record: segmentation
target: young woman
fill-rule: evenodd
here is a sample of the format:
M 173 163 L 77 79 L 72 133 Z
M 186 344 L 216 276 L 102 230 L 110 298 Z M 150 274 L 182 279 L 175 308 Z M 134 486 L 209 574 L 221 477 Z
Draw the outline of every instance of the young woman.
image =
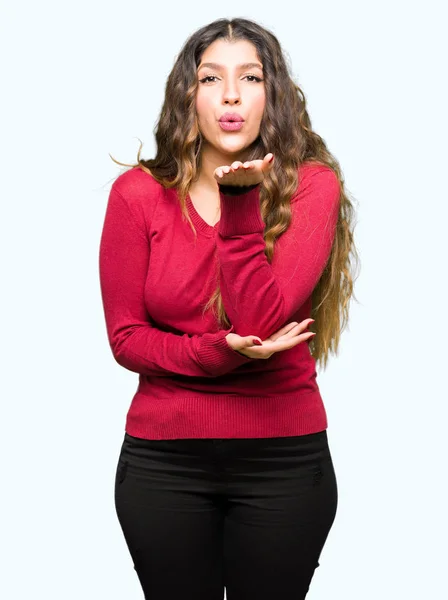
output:
M 123 367 L 139 374 L 139 384 L 129 408 L 115 480 L 115 503 L 118 519 L 145 597 L 152 600 L 223 600 L 225 588 L 227 600 L 285 600 L 305 598 L 337 510 L 337 484 L 328 442 L 326 413 L 316 380 L 316 361 L 325 365 L 330 351 L 336 352 L 353 290 L 349 255 L 357 256 L 353 241 L 353 207 L 346 193 L 340 167 L 312 128 L 302 93 L 289 74 L 276 36 L 252 20 L 220 19 L 196 31 L 184 45 L 168 78 L 165 99 L 156 133 L 157 157 L 138 161 L 115 179 L 109 196 L 100 245 L 100 281 L 108 338 L 115 360 Z

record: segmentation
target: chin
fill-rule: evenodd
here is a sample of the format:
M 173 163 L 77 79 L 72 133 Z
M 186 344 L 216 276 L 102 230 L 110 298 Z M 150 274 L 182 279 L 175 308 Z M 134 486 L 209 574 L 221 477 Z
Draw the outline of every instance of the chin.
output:
M 224 152 L 233 153 L 240 152 L 245 149 L 250 145 L 250 142 L 248 142 L 241 140 L 234 140 L 233 143 L 221 143 L 216 146 L 218 148 L 222 151 Z

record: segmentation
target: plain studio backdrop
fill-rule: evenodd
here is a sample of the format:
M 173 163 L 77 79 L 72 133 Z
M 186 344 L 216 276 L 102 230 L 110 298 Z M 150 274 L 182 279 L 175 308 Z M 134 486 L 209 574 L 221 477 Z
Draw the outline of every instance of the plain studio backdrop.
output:
M 348 328 L 343 333 L 338 357 L 332 356 L 325 372 L 318 370 L 318 381 L 329 418 L 328 434 L 339 487 L 339 508 L 308 595 L 310 600 L 446 599 L 447 518 L 446 469 L 447 369 L 447 161 L 446 12 L 442 2 L 280 2 L 234 3 L 228 8 L 212 2 L 166 3 L 136 1 L 16 2 L 2 0 L 0 22 L 2 69 L 1 120 L 2 367 L 1 386 L 1 534 L 2 572 L 0 594 L 5 599 L 43 598 L 50 600 L 142 599 L 142 594 L 115 512 L 113 498 L 114 477 L 127 411 L 139 377 L 116 364 L 108 345 L 99 288 L 98 255 L 100 237 L 110 184 L 121 170 L 109 157 L 109 153 L 122 162 L 134 162 L 141 138 L 143 158 L 154 156 L 153 129 L 162 104 L 166 79 L 184 40 L 200 27 L 220 17 L 247 17 L 269 28 L 278 37 L 307 100 L 312 124 L 341 164 L 348 190 L 356 200 L 357 221 L 355 238 L 361 261 Z

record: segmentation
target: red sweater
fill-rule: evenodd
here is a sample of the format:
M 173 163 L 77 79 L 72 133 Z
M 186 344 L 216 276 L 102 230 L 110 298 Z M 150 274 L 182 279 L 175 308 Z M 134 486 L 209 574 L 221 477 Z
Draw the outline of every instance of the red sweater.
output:
M 198 215 L 188 195 L 187 206 L 198 235 L 196 244 L 189 222 L 183 220 L 176 189 L 166 189 L 140 168 L 131 169 L 119 175 L 112 185 L 107 205 L 99 250 L 100 285 L 108 339 L 114 358 L 122 367 L 139 374 L 139 383 L 127 413 L 125 431 L 132 436 L 149 439 L 212 438 L 259 438 L 293 436 L 317 432 L 327 428 L 327 417 L 316 379 L 315 363 L 306 341 L 266 359 L 250 359 L 233 350 L 224 338 L 229 331 L 243 336 L 254 334 L 263 340 L 291 321 L 300 322 L 311 315 L 311 294 L 321 275 L 331 251 L 339 209 L 339 181 L 329 167 L 303 164 L 299 169 L 299 186 L 291 201 L 292 221 L 288 229 L 276 242 L 273 261 L 270 265 L 264 253 L 265 245 L 259 198 L 260 186 L 237 196 L 226 195 L 220 189 L 221 219 L 215 226 L 210 226 Z M 223 330 L 210 310 L 203 315 L 203 307 L 217 285 L 215 260 L 219 260 L 221 293 L 232 327 Z

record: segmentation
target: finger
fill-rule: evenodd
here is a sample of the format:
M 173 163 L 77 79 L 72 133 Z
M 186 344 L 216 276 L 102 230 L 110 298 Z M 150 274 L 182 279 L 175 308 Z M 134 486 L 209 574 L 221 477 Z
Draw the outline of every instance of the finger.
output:
M 309 318 L 299 323 L 293 322 L 285 326 L 277 332 L 270 336 L 268 339 L 274 341 L 286 337 L 291 337 L 303 332 L 308 328 L 310 324 L 314 322 L 314 319 Z
M 263 345 L 263 344 L 262 340 L 258 337 L 254 336 L 248 336 L 246 339 L 247 346 L 251 347 L 254 346 L 259 346 Z
M 260 168 L 263 174 L 265 174 L 265 175 L 270 172 L 273 166 L 273 160 L 270 158 L 274 159 L 272 153 L 269 154 L 267 154 L 261 162 L 261 166 Z
M 232 168 L 237 169 L 242 166 L 243 166 L 243 163 L 240 161 L 234 161 L 231 165 Z
M 264 342 L 263 347 L 268 351 L 274 352 L 278 352 L 286 350 L 294 347 L 299 344 L 307 341 L 311 338 L 315 336 L 316 334 L 312 332 L 306 332 L 287 339 L 279 340 L 272 342 Z
M 308 319 L 303 320 L 300 324 L 303 330 L 307 329 L 309 326 L 315 322 L 315 320 L 311 318 L 306 318 Z
M 289 349 L 301 343 L 307 342 L 309 340 L 314 337 L 315 337 L 316 334 L 312 332 L 306 332 L 295 337 L 284 341 L 279 343 L 283 344 L 282 350 Z
M 294 338 L 301 334 L 302 332 L 300 325 L 296 325 L 296 326 L 286 333 L 280 336 L 276 337 L 277 338 L 273 341 L 281 341 L 289 339 Z
M 299 323 L 295 322 L 293 322 L 286 325 L 276 332 L 269 337 L 268 340 L 274 341 L 279 337 L 286 334 L 299 325 Z
M 285 334 L 279 338 L 276 339 L 279 339 L 288 338 L 299 335 L 299 334 L 304 333 L 310 333 L 308 332 L 308 328 L 314 321 L 315 320 L 309 318 L 301 322 L 290 330 L 290 331 Z

